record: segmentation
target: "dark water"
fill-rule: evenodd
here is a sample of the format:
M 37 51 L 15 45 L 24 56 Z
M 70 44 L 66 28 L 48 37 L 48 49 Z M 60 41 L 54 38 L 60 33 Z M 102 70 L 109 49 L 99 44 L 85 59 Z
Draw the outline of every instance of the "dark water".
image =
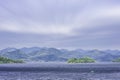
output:
M 74 64 L 58 63 L 39 63 L 41 64 L 37 63 L 32 64 L 34 63 L 30 64 L 6 64 L 0 65 L 0 80 L 120 80 L 120 64 L 118 63 L 103 63 L 87 64 Z

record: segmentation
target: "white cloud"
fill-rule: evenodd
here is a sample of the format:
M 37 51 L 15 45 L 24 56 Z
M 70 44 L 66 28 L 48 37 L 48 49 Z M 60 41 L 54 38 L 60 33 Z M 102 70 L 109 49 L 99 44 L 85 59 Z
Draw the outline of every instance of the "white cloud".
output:
M 113 24 L 118 22 L 119 23 L 118 21 L 120 21 L 120 6 L 114 6 L 116 5 L 112 6 L 111 5 L 107 6 L 95 6 L 97 7 L 93 6 L 90 8 L 82 12 L 80 12 L 75 16 L 74 21 L 74 26 L 77 26 L 78 28 L 82 30 L 82 29 L 87 28 L 100 27 L 100 25 L 104 26 L 105 25 L 106 26 L 108 24 Z
M 21 2 L 21 3 L 25 2 L 24 3 L 25 8 L 19 6 L 20 9 L 18 9 L 16 4 L 11 7 L 10 8 L 11 4 L 8 6 L 7 6 L 9 10 L 8 12 L 15 12 L 16 14 L 15 16 L 13 13 L 12 17 L 9 15 L 5 15 L 8 17 L 4 18 L 1 19 L 5 20 L 0 24 L 0 30 L 16 32 L 25 33 L 50 34 L 55 34 L 72 35 L 76 33 L 77 32 L 74 32 L 75 29 L 79 29 L 79 31 L 83 29 L 91 28 L 108 23 L 103 21 L 99 21 L 102 19 L 108 19 L 112 18 L 116 19 L 120 19 L 120 6 L 112 5 L 110 5 L 110 4 L 106 6 L 106 4 L 100 5 L 96 5 L 98 4 L 97 2 L 85 0 L 86 1 L 80 0 L 74 0 L 68 1 L 70 0 L 64 1 L 65 0 L 59 1 L 57 3 L 57 0 L 49 1 L 49 4 L 48 1 L 43 1 L 35 0 L 37 1 L 28 0 L 24 2 Z M 43 5 L 41 4 L 44 3 Z M 39 6 L 39 2 L 40 4 Z M 45 4 L 46 2 L 46 6 Z M 11 20 L 12 18 L 12 22 Z M 10 11 L 11 10 L 13 11 Z
M 2 36 L 0 42 L 3 46 L 1 47 L 10 45 L 11 47 L 12 45 L 19 46 L 27 46 L 25 45 L 32 46 L 51 46 L 58 47 L 62 46 L 63 47 L 69 47 L 74 48 L 72 47 L 84 48 L 82 47 L 89 48 L 105 48 L 109 47 L 113 48 L 113 46 L 119 45 L 119 40 L 120 42 L 119 35 L 119 31 L 120 29 L 118 25 L 116 26 L 108 26 L 108 25 L 120 23 L 120 5 L 119 1 L 113 0 L 2 0 L 4 1 L 0 1 L 0 36 Z M 18 33 L 18 34 L 10 33 L 13 32 Z M 28 33 L 26 34 L 19 34 L 20 33 Z M 58 35 L 58 34 L 62 34 L 63 35 Z
M 4 23 L 0 26 L 0 30 L 3 31 L 17 32 L 22 33 L 27 33 L 42 34 L 59 34 L 68 35 L 72 35 L 73 33 L 72 32 L 72 28 L 67 27 L 69 26 L 61 25 L 46 25 L 48 24 L 44 25 L 38 24 L 33 23 L 35 24 L 23 25 L 23 24 L 8 22 L 10 23 Z

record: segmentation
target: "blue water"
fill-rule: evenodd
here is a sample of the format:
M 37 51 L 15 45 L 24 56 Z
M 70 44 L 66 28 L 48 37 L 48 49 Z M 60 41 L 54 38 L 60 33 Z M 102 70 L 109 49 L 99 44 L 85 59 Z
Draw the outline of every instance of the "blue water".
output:
M 75 64 L 59 63 L 31 63 L 27 64 L 4 64 L 0 65 L 0 80 L 120 80 L 120 73 L 119 68 L 120 70 L 120 64 L 118 63 L 103 63 L 87 64 Z

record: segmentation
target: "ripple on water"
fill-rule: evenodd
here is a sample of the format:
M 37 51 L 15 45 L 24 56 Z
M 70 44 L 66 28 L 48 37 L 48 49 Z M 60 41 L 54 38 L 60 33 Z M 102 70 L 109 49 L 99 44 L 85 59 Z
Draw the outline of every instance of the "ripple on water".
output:
M 3 71 L 5 72 L 0 72 L 0 80 L 120 80 L 120 72 L 118 73 L 119 72 L 115 73 L 66 73 L 62 72 L 64 73 L 60 72 L 59 73 L 57 72 L 7 72 Z

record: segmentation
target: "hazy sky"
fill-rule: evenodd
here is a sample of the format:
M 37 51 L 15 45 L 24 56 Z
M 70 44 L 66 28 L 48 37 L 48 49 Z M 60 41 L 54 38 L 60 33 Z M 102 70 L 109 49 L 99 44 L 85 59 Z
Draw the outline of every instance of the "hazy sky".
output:
M 48 47 L 65 48 L 72 49 L 76 48 L 89 49 L 120 49 L 120 0 L 0 0 L 0 48 L 13 47 L 36 47 L 34 46 L 41 47 Z

